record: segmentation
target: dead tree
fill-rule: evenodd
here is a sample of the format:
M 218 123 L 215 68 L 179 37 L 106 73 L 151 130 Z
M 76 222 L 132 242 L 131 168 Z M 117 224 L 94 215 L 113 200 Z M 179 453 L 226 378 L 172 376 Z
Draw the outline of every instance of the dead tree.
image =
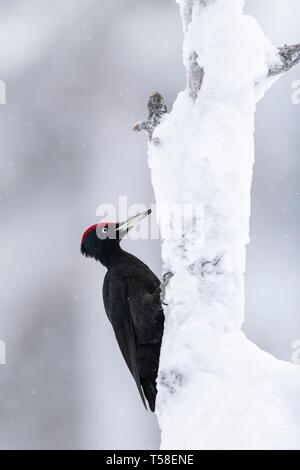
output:
M 243 449 L 300 448 L 300 370 L 294 365 L 277 360 L 257 347 L 246 338 L 241 330 L 244 314 L 244 281 L 246 246 L 249 240 L 250 196 L 254 158 L 254 115 L 257 102 L 277 79 L 300 61 L 300 45 L 277 48 L 267 39 L 255 19 L 243 13 L 244 0 L 178 0 L 182 17 L 184 37 L 184 61 L 187 76 L 186 89 L 180 93 L 169 114 L 160 93 L 151 94 L 148 106 L 149 115 L 145 121 L 136 125 L 134 129 L 147 131 L 149 138 L 149 159 L 161 233 L 164 271 L 173 273 L 166 290 L 166 323 L 161 356 L 157 413 L 162 433 L 162 448 L 186 449 Z M 178 230 L 178 216 L 180 212 L 183 222 Z

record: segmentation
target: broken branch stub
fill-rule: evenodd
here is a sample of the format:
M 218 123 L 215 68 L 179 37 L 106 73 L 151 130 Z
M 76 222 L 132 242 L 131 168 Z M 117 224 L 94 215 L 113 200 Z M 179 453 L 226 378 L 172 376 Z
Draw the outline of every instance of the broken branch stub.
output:
M 278 53 L 282 63 L 277 63 L 272 66 L 269 71 L 269 76 L 273 76 L 289 71 L 293 67 L 299 63 L 300 59 L 300 44 L 288 46 L 286 45 L 278 49 Z
M 160 123 L 163 117 L 168 111 L 167 107 L 162 96 L 159 92 L 155 92 L 150 95 L 148 102 L 148 116 L 146 120 L 138 123 L 134 125 L 133 130 L 138 131 L 145 130 L 151 142 L 153 136 L 153 132 Z

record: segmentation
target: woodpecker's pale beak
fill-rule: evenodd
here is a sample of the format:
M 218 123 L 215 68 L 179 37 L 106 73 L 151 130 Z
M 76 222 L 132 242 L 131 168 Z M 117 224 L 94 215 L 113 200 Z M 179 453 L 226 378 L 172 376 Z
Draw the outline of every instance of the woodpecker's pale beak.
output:
M 120 224 L 116 230 L 117 231 L 119 231 L 119 237 L 120 239 L 124 237 L 128 232 L 129 230 L 151 213 L 151 209 L 150 209 L 146 211 L 129 218 L 126 222 L 120 223 Z

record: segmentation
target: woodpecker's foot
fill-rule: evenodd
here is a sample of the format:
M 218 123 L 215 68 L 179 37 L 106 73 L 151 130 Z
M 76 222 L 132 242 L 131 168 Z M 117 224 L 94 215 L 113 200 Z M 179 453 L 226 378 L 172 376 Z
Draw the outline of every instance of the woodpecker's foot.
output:
M 170 280 L 174 275 L 174 273 L 170 272 L 166 272 L 168 273 L 164 273 L 162 277 L 162 281 L 160 287 L 160 295 L 161 301 L 163 305 L 168 305 L 168 304 L 164 302 L 166 289 Z

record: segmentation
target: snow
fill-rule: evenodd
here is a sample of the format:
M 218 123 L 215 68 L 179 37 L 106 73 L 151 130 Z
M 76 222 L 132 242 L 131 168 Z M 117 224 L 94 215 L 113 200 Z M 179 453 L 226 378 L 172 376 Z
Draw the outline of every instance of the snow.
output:
M 195 101 L 191 98 L 188 88 L 178 96 L 171 113 L 165 116 L 149 144 L 149 159 L 157 205 L 157 214 L 161 229 L 164 270 L 174 273 L 167 289 L 166 323 L 162 349 L 158 388 L 157 412 L 162 434 L 162 449 L 300 449 L 300 406 L 297 402 L 300 390 L 300 367 L 277 360 L 250 342 L 241 331 L 244 315 L 244 277 L 246 257 L 246 246 L 249 240 L 250 196 L 254 158 L 254 117 L 256 102 L 271 85 L 274 79 L 266 79 L 270 65 L 278 59 L 277 50 L 265 37 L 257 22 L 251 17 L 243 14 L 244 0 L 195 0 L 190 23 L 186 7 L 189 0 L 178 0 L 184 25 L 184 49 L 183 56 L 186 69 L 190 70 L 189 60 L 194 50 L 205 75 L 199 96 Z M 185 212 L 183 231 L 172 231 L 178 219 L 179 207 L 193 207 L 193 212 Z

